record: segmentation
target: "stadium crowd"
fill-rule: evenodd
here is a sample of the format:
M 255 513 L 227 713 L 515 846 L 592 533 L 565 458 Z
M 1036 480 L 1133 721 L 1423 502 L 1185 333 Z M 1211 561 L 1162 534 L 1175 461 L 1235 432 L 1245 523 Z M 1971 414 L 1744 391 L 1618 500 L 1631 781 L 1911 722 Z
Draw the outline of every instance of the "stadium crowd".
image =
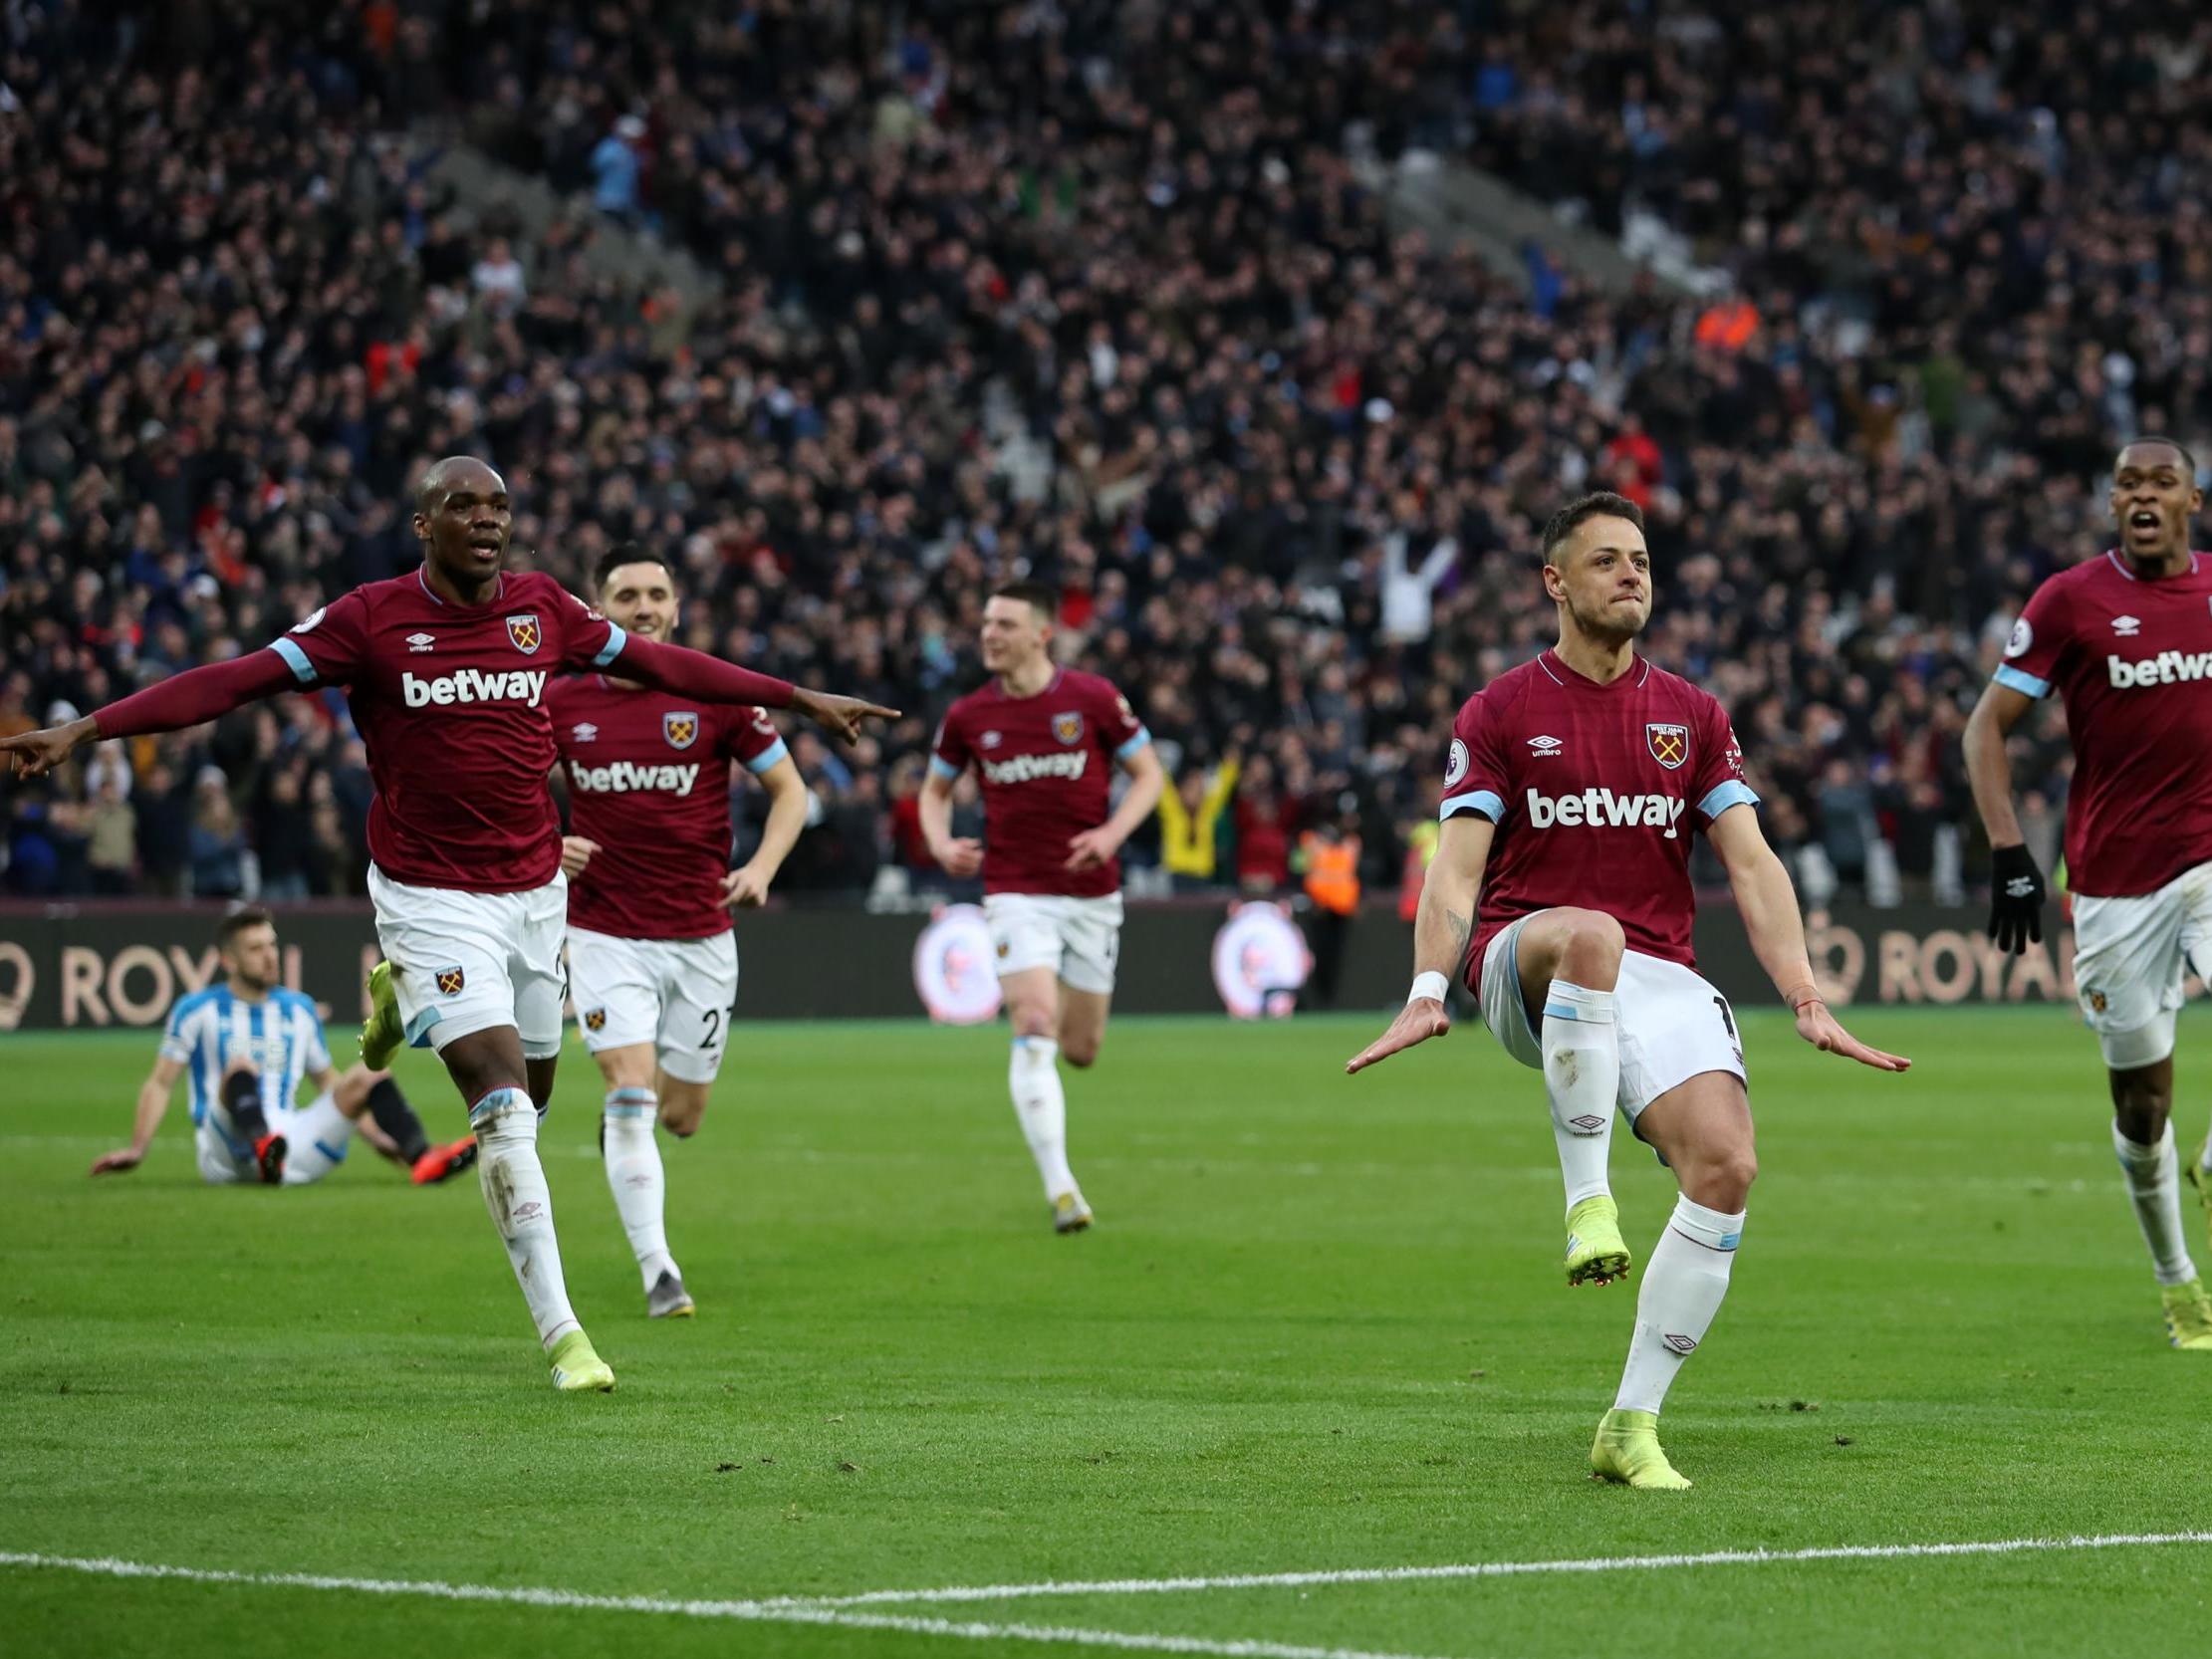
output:
M 1566 493 L 1611 486 L 1645 504 L 1661 569 L 1650 655 L 1708 684 L 1732 709 L 1776 838 L 1815 890 L 1955 888 L 1967 837 L 1958 730 L 2033 583 L 2102 544 L 2100 470 L 2126 431 L 2212 425 L 2212 232 L 2202 205 L 2209 143 L 2171 116 L 2205 91 L 2212 25 L 1953 0 L 1880 12 L 1804 0 L 1735 28 L 1690 5 L 1159 4 L 1049 0 L 1000 7 L 385 0 L 318 7 L 189 0 L 139 11 L 18 0 L 0 28 L 0 732 L 93 706 L 154 675 L 258 645 L 341 590 L 411 566 L 406 492 L 428 457 L 483 452 L 517 487 L 522 556 L 578 586 L 603 547 L 629 537 L 665 550 L 689 591 L 684 639 L 758 668 L 900 704 L 910 719 L 851 755 L 794 743 L 819 808 L 781 888 L 855 892 L 890 869 L 932 883 L 913 806 L 933 715 L 977 677 L 972 633 L 991 582 L 1030 574 L 1060 589 L 1066 651 L 1125 686 L 1161 742 L 1174 798 L 1130 856 L 1181 886 L 1286 887 L 1307 830 L 1357 832 L 1370 885 L 1394 885 L 1430 809 L 1457 701 L 1551 637 L 1533 553 L 1541 519 Z M 7 791 L 6 887 L 16 892 L 344 893 L 360 887 L 368 775 L 340 700 L 296 698 Z M 1422 148 L 1476 161 L 1611 230 L 1639 215 L 1683 236 L 1726 288 L 1601 294 L 1536 248 L 1526 284 L 1390 225 L 1353 158 Z M 456 139 L 554 179 L 578 205 L 535 239 L 495 216 L 465 230 L 428 163 Z M 694 248 L 722 292 L 697 310 L 589 274 L 591 239 L 634 229 Z M 2067 763 L 2053 714 L 2020 743 L 2030 843 L 2050 865 Z

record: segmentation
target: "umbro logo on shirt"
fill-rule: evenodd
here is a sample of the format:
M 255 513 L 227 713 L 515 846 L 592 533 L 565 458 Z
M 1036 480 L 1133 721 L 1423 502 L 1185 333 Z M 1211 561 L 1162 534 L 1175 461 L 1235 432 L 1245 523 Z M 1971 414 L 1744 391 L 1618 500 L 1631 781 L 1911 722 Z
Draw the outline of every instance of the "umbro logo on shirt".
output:
M 432 651 L 436 642 L 435 637 L 425 632 L 417 632 L 407 636 L 405 642 L 411 652 L 422 653 Z
M 576 725 L 573 730 L 572 741 L 580 744 L 595 742 L 599 731 L 596 725 L 588 722 Z
M 1557 756 L 1564 747 L 1563 741 L 1551 735 L 1540 735 L 1527 740 L 1528 746 L 1537 758 L 1549 758 Z
M 2139 632 L 2141 620 L 2131 615 L 2121 615 L 2113 618 L 2111 624 L 2115 634 L 2121 637 L 2135 637 Z

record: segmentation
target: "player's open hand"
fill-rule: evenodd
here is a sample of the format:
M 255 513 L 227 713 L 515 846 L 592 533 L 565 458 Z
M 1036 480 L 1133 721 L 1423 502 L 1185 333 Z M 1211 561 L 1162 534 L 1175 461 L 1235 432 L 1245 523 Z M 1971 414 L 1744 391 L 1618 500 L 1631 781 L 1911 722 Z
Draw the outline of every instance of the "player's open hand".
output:
M 770 880 L 749 864 L 725 874 L 722 885 L 721 906 L 728 909 L 757 907 L 764 903 L 770 888 Z
M 861 734 L 864 722 L 869 719 L 896 720 L 901 711 L 877 705 L 863 699 L 811 691 L 801 688 L 794 693 L 792 709 L 826 729 L 847 745 L 855 744 Z
M 1451 1025 L 1449 1014 L 1443 1002 L 1423 998 L 1410 1001 L 1400 1010 L 1382 1036 L 1345 1064 L 1347 1074 L 1355 1073 L 1401 1051 L 1433 1038 L 1447 1036 Z
M 93 721 L 87 716 L 63 726 L 43 729 L 0 739 L 0 752 L 8 755 L 16 774 L 28 778 L 42 777 L 67 760 L 78 746 L 96 733 Z
M 95 1160 L 90 1171 L 91 1176 L 125 1172 L 138 1166 L 142 1161 L 143 1154 L 134 1148 L 124 1147 L 107 1153 Z
M 955 837 L 929 849 L 933 858 L 948 875 L 963 879 L 972 877 L 980 872 L 983 861 L 983 843 L 972 837 Z
M 1909 1059 L 1873 1049 L 1851 1036 L 1835 1018 L 1825 1003 L 1814 999 L 1803 1004 L 1797 1011 L 1797 1028 L 1801 1037 L 1825 1053 L 1832 1053 L 1877 1069 L 1895 1072 L 1905 1071 L 1912 1065 Z
M 1117 854 L 1120 843 L 1106 827 L 1098 827 L 1069 838 L 1070 853 L 1063 866 L 1071 872 L 1099 868 L 1111 861 Z
M 567 835 L 562 837 L 561 870 L 564 875 L 573 880 L 584 872 L 594 854 L 602 849 L 599 843 L 582 836 Z

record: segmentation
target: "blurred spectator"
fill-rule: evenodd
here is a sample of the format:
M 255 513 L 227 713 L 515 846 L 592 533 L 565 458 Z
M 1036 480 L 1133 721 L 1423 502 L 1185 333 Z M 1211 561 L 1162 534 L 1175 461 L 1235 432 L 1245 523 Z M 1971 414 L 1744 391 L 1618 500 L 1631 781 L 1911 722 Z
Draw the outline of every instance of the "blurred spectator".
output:
M 1211 770 L 1186 764 L 1172 789 L 1163 792 L 1157 811 L 1160 839 L 1159 862 L 1179 892 L 1208 890 L 1217 883 L 1222 851 L 1222 836 L 1229 824 L 1225 813 L 1236 790 L 1242 766 L 1241 757 L 1233 751 Z
M 186 842 L 191 896 L 235 898 L 245 894 L 244 856 L 245 843 L 222 770 L 211 766 L 203 769 L 195 781 L 191 825 Z
M 1308 988 L 1313 1005 L 1326 1010 L 1336 1007 L 1349 929 L 1358 909 L 1360 894 L 1358 871 L 1361 843 L 1354 823 L 1328 821 L 1301 835 L 1298 852 L 1305 894 L 1311 905 L 1307 922 L 1315 962 Z

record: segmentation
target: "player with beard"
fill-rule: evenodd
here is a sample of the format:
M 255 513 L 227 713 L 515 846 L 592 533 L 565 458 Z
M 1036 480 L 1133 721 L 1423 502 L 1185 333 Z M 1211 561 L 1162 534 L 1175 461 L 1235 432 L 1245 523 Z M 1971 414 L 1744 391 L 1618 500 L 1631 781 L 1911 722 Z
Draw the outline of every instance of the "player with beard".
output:
M 1887 1072 L 1910 1063 L 1859 1044 L 1830 1014 L 1815 983 L 1792 881 L 1762 835 L 1728 715 L 1708 693 L 1638 656 L 1633 644 L 1651 616 L 1652 583 L 1640 509 L 1617 494 L 1587 495 L 1557 512 L 1544 530 L 1543 581 L 1561 621 L 1558 645 L 1496 679 L 1461 708 L 1444 766 L 1441 838 L 1420 895 L 1411 996 L 1383 1035 L 1347 1065 L 1353 1073 L 1450 1029 L 1444 996 L 1455 973 L 1477 997 L 1486 1026 L 1514 1060 L 1543 1072 L 1565 1184 L 1568 1284 L 1606 1284 L 1630 1272 L 1606 1168 L 1616 1109 L 1677 1177 L 1681 1197 L 1646 1267 L 1622 1380 L 1592 1447 L 1594 1473 L 1638 1488 L 1686 1488 L 1656 1438 L 1658 1410 L 1683 1362 L 1701 1344 L 1726 1293 L 1756 1166 L 1743 1053 L 1728 1001 L 1694 971 L 1689 861 L 1693 832 L 1703 827 L 1726 869 L 1755 954 L 1793 1010 L 1805 1041 Z
M 356 1131 L 380 1154 L 408 1169 L 415 1185 L 439 1184 L 475 1163 L 473 1136 L 435 1147 L 389 1073 L 357 1065 L 341 1073 L 332 1063 L 314 1001 L 279 984 L 279 939 L 271 912 L 250 904 L 227 913 L 216 928 L 215 943 L 222 981 L 179 998 L 166 1021 L 156 1063 L 138 1094 L 131 1142 L 95 1160 L 92 1175 L 115 1174 L 138 1167 L 150 1147 L 180 1076 L 188 1079 L 196 1159 L 203 1180 L 218 1185 L 241 1183 L 298 1186 L 320 1181 L 343 1161 Z M 303 1079 L 317 1090 L 308 1105 L 295 1105 Z
M 2191 519 L 2202 503 L 2191 454 L 2171 439 L 2146 435 L 2117 454 L 2109 497 L 2120 545 L 2047 580 L 2032 596 L 1963 735 L 1969 780 L 1993 850 L 1992 938 L 2014 953 L 2041 939 L 2045 880 L 2023 838 L 2013 802 L 2006 738 L 2036 700 L 2060 694 L 2076 765 L 2066 807 L 2065 857 L 2076 931 L 2075 981 L 2084 1019 L 2099 1041 L 2113 1106 L 2112 1141 L 2160 1289 L 2166 1334 L 2174 1347 L 2212 1352 L 2212 1305 L 2184 1240 L 2175 1139 L 2170 1123 L 2177 1017 L 2187 971 L 2212 979 L 2212 559 L 2189 548 Z M 2212 1140 L 2184 1172 L 2212 1207 Z
M 689 1317 L 696 1310 L 664 1232 L 665 1178 L 655 1126 L 683 1139 L 697 1131 L 724 1056 L 740 970 L 729 910 L 761 905 L 807 819 L 809 792 L 776 727 L 760 707 L 701 704 L 596 672 L 556 681 L 548 702 L 571 795 L 572 833 L 564 839 L 563 868 L 570 878 L 568 960 L 579 1029 L 607 1083 L 600 1143 L 611 1190 L 641 1274 L 650 1317 Z M 603 612 L 634 638 L 667 639 L 678 625 L 679 597 L 667 564 L 634 543 L 605 553 L 594 574 L 594 595 Z M 758 849 L 742 868 L 730 870 L 732 765 L 742 765 L 768 793 L 770 808 Z
M 480 458 L 454 455 L 431 465 L 418 486 L 412 525 L 425 557 L 416 572 L 357 589 L 308 616 L 267 648 L 177 674 L 64 726 L 0 739 L 27 775 L 42 775 L 89 741 L 193 727 L 278 691 L 346 686 L 376 789 L 369 820 L 369 887 L 384 959 L 371 974 L 372 1015 L 362 1036 L 364 1063 L 380 1069 L 402 1041 L 435 1049 L 467 1105 L 479 1148 L 479 1182 L 560 1391 L 610 1391 L 614 1374 L 595 1350 L 569 1303 L 538 1141 L 538 1118 L 550 1103 L 562 1037 L 562 943 L 567 907 L 560 825 L 547 780 L 557 757 L 543 693 L 558 672 L 618 666 L 622 677 L 702 701 L 796 709 L 850 742 L 865 720 L 894 714 L 863 701 L 815 693 L 678 646 L 631 638 L 541 572 L 506 570 L 513 509 L 505 480 Z

